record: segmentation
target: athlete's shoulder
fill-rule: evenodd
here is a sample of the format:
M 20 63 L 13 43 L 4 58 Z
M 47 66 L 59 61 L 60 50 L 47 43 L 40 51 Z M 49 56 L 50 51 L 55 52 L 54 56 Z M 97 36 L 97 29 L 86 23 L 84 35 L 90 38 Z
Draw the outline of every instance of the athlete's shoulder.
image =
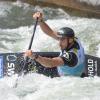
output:
M 76 65 L 78 61 L 78 59 L 75 53 L 73 52 L 67 52 L 65 49 L 62 54 L 60 56 L 63 60 L 64 61 L 64 65 L 66 65 L 71 66 L 71 67 Z

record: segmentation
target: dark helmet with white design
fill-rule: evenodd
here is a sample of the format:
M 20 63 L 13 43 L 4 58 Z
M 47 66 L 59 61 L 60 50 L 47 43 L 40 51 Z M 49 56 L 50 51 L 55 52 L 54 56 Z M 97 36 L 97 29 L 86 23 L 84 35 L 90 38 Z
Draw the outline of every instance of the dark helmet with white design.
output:
M 68 27 L 64 27 L 58 30 L 58 35 L 61 37 L 65 37 L 74 38 L 75 36 L 73 29 L 72 29 Z

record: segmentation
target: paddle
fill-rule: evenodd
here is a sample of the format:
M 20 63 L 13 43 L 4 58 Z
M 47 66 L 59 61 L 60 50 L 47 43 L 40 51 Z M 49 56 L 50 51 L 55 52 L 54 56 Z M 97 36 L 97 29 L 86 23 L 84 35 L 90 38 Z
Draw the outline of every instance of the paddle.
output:
M 30 42 L 28 49 L 29 50 L 31 50 L 32 45 L 35 33 L 38 21 L 38 19 L 37 17 L 35 24 L 33 31 L 33 32 Z M 25 60 L 24 65 L 23 65 L 21 73 L 25 70 L 25 68 L 27 65 L 28 57 L 26 57 Z
M 20 73 L 19 73 L 15 83 L 14 87 L 17 87 L 18 83 L 19 76 L 22 76 L 22 73 L 24 77 L 25 72 L 24 71 L 26 66 L 27 68 L 27 65 L 28 57 L 25 57 L 25 60 L 24 65 L 23 65 L 21 70 Z M 38 18 L 37 18 L 35 23 L 32 36 L 30 42 L 28 49 L 29 50 L 31 50 L 32 45 L 35 33 L 38 21 Z

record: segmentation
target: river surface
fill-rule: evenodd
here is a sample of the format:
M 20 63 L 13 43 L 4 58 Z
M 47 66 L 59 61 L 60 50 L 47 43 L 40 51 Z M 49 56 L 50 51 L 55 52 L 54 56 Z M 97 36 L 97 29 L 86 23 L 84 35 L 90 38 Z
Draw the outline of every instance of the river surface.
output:
M 35 6 L 35 7 L 28 4 L 17 2 L 0 2 L 0 53 L 15 52 L 21 52 L 25 51 L 28 47 L 31 36 L 33 32 L 33 28 L 34 26 L 35 20 L 32 19 L 32 14 L 36 11 L 38 10 L 43 12 L 45 16 L 44 15 L 44 19 L 46 22 L 52 29 L 57 30 L 60 28 L 65 26 L 73 28 L 75 32 L 77 37 L 80 38 L 85 49 L 85 53 L 91 55 L 95 56 L 100 57 L 100 20 L 91 18 L 92 19 L 86 18 L 82 18 L 68 15 L 65 11 L 60 8 L 55 9 L 53 8 Z M 10 77 L 6 77 L 2 79 L 0 79 L 0 100 L 99 100 L 100 96 L 100 79 L 99 77 L 91 78 L 83 78 L 85 79 L 74 77 L 68 77 L 54 78 L 52 79 L 48 77 L 42 75 L 34 74 L 28 74 L 27 76 L 19 78 L 18 84 L 18 88 L 13 88 L 14 83 L 15 85 L 16 76 Z M 42 32 L 39 26 L 37 26 L 37 28 L 32 48 L 33 51 L 59 51 L 60 49 L 56 40 L 54 40 L 46 35 Z

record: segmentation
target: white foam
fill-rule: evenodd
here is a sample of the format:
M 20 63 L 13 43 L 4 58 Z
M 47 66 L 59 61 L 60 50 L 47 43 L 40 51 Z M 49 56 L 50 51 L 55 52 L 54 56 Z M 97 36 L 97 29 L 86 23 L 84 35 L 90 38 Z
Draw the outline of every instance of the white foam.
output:
M 96 47 L 98 47 L 97 56 L 100 57 L 100 44 Z
M 92 100 L 99 100 L 100 94 L 99 88 L 100 84 L 100 79 L 99 77 L 89 78 L 85 78 L 71 77 L 60 77 L 51 79 L 51 78 L 41 75 L 33 73 L 34 74 L 29 74 L 24 77 L 21 77 L 19 80 L 17 88 L 13 88 L 9 83 L 10 82 L 15 80 L 12 80 L 16 78 L 13 77 L 0 80 L 0 100 L 33 100 Z M 8 85 L 7 83 L 8 82 Z

